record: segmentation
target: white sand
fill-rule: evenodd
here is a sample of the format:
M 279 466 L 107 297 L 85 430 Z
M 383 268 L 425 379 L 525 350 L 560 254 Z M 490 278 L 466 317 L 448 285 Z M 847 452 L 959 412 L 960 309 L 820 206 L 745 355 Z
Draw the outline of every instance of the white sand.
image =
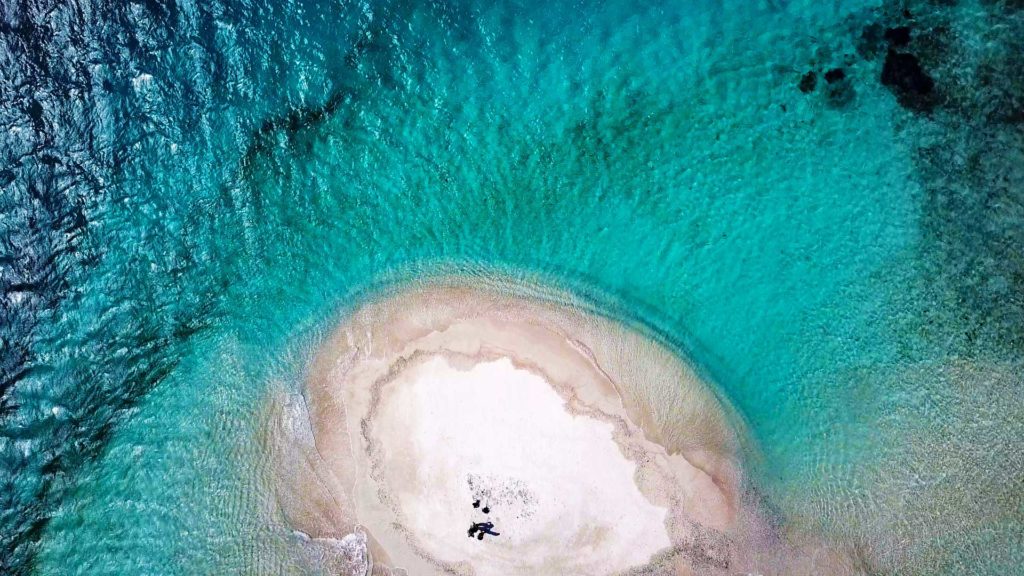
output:
M 514 297 L 505 291 L 441 284 L 403 292 L 362 307 L 347 319 L 320 351 L 311 369 L 304 402 L 291 402 L 292 412 L 308 412 L 308 430 L 293 417 L 277 419 L 281 437 L 291 437 L 292 448 L 278 450 L 279 482 L 287 483 L 280 506 L 292 526 L 314 538 L 343 538 L 347 533 L 365 533 L 378 574 L 399 566 L 411 574 L 542 575 L 667 574 L 724 573 L 733 554 L 727 536 L 739 515 L 736 420 L 682 360 L 642 335 L 573 307 Z M 492 521 L 497 535 L 478 540 L 466 534 L 472 522 Z M 471 505 L 476 498 L 491 509 L 488 515 Z
M 562 573 L 568 567 L 591 574 L 620 570 L 643 564 L 656 552 L 671 545 L 664 523 L 667 510 L 645 499 L 633 479 L 637 468 L 614 443 L 612 424 L 566 412 L 564 400 L 539 376 L 515 367 L 506 359 L 478 364 L 467 371 L 456 370 L 442 358 L 435 356 L 403 372 L 376 422 L 382 450 L 389 454 L 407 454 L 409 458 L 385 463 L 385 477 L 407 519 L 407 526 L 430 556 L 451 563 L 469 561 L 481 576 L 495 576 L 514 573 Z M 481 541 L 466 536 L 471 521 L 492 521 L 501 535 Z M 490 508 L 487 515 L 471 507 L 474 500 Z

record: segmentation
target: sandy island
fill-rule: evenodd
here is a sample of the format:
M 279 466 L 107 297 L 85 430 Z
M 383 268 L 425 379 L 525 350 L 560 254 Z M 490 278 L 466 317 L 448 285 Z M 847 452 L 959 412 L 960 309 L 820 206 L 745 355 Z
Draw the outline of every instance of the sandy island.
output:
M 737 522 L 750 523 L 740 493 L 737 420 L 684 361 L 647 337 L 576 307 L 512 295 L 508 290 L 439 283 L 394 293 L 355 310 L 316 353 L 302 397 L 278 398 L 272 425 L 280 510 L 297 533 L 313 544 L 320 561 L 339 574 L 490 575 L 735 574 Z

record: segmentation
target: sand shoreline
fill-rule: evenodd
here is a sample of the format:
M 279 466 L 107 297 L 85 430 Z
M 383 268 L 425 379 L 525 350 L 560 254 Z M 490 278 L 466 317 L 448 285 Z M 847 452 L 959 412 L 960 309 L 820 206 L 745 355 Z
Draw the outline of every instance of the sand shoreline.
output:
M 742 493 L 741 449 L 743 432 L 731 411 L 684 360 L 640 333 L 571 305 L 515 295 L 516 286 L 475 286 L 453 279 L 399 290 L 355 309 L 328 338 L 312 362 L 302 399 L 282 400 L 289 418 L 278 418 L 276 461 L 280 507 L 289 524 L 308 537 L 339 541 L 356 533 L 379 575 L 400 567 L 412 574 L 476 574 L 483 576 L 522 574 L 663 574 L 730 573 L 743 553 L 735 548 L 736 534 L 747 540 L 752 516 Z M 506 490 L 516 485 L 520 500 L 504 502 L 486 519 L 468 508 L 470 499 Z M 466 537 L 464 525 L 491 519 L 505 533 L 482 542 Z M 360 560 L 343 569 L 359 573 Z

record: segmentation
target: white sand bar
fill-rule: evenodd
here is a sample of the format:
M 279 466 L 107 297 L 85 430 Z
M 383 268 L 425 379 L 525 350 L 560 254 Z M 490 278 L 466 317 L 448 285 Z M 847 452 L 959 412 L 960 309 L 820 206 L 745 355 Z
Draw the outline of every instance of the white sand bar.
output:
M 281 506 L 292 526 L 314 538 L 341 538 L 354 532 L 366 535 L 376 575 L 403 568 L 414 575 L 449 574 L 509 576 L 718 573 L 727 569 L 732 553 L 727 535 L 739 515 L 736 420 L 681 359 L 644 336 L 573 306 L 514 296 L 507 287 L 471 288 L 443 282 L 383 297 L 353 312 L 318 353 L 305 388 L 308 430 L 287 419 L 294 446 L 278 456 L 281 482 L 290 483 Z M 487 522 L 486 534 L 469 529 Z

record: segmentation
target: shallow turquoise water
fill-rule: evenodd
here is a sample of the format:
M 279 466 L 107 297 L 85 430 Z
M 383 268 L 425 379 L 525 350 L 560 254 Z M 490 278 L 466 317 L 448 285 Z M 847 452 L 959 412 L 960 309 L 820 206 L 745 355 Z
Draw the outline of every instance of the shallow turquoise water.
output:
M 754 482 L 783 522 L 867 549 L 879 573 L 1009 573 L 1021 564 L 1022 472 L 1018 293 L 1019 247 L 1003 244 L 1003 259 L 970 247 L 989 241 L 992 226 L 947 218 L 933 206 L 937 177 L 924 166 L 920 150 L 962 137 L 954 122 L 907 111 L 877 79 L 880 63 L 856 57 L 857 30 L 877 14 L 875 2 L 707 2 L 667 6 L 629 2 L 577 6 L 289 4 L 262 16 L 234 5 L 183 8 L 168 20 L 202 41 L 154 56 L 129 82 L 143 135 L 110 175 L 109 189 L 83 205 L 90 224 L 82 242 L 96 261 L 69 272 L 71 290 L 36 330 L 34 368 L 14 391 L 19 409 L 7 416 L 6 454 L 13 502 L 48 501 L 36 548 L 34 574 L 305 573 L 312 569 L 276 516 L 258 444 L 269 390 L 299 388 L 305 363 L 323 335 L 348 308 L 387 285 L 439 273 L 520 276 L 587 296 L 596 310 L 647 330 L 688 356 L 748 422 L 756 448 L 749 456 Z M 796 89 L 802 73 L 814 67 L 844 67 L 857 95 L 845 106 Z M 989 280 L 982 292 L 962 287 L 973 269 Z M 41 437 L 69 437 L 68 455 Z M 1005 227 L 1021 223 L 1004 200 Z M 967 6 L 955 18 L 981 19 Z M 889 555 L 896 540 L 909 555 Z M 56 475 L 41 463 L 57 459 Z

